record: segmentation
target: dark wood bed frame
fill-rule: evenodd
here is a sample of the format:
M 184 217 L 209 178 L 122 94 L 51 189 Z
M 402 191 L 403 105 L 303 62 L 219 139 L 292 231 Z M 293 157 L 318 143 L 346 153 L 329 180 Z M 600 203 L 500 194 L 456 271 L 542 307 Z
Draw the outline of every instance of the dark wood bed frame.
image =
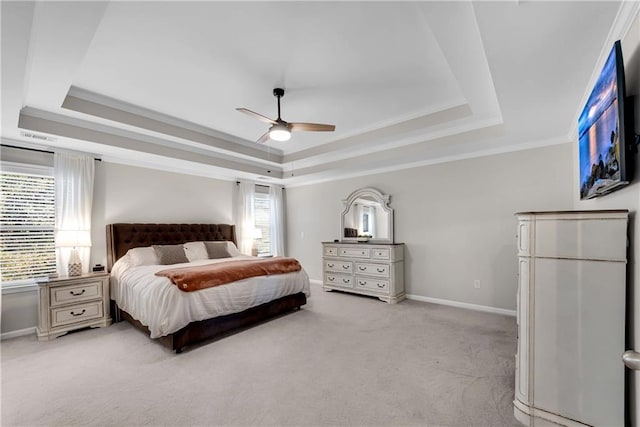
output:
M 131 248 L 148 246 L 156 244 L 178 244 L 194 241 L 231 241 L 236 244 L 235 226 L 226 224 L 170 224 L 121 223 L 107 225 L 106 229 L 107 239 L 107 267 L 110 272 L 114 263 Z M 222 336 L 232 331 L 255 324 L 282 314 L 299 309 L 302 305 L 306 304 L 306 295 L 301 292 L 296 294 L 286 296 L 241 312 L 205 320 L 193 322 L 176 332 L 156 339 L 156 340 L 177 353 L 181 353 L 185 347 L 207 340 Z M 112 305 L 112 315 L 115 322 L 125 319 L 149 335 L 149 330 L 130 314 L 118 308 L 115 301 L 111 301 Z

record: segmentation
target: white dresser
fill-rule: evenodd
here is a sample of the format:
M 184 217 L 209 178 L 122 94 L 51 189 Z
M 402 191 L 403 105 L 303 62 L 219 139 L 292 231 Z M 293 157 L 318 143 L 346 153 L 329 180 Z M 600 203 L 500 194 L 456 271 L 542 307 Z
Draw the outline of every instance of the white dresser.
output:
M 518 420 L 527 425 L 546 425 L 545 421 L 572 426 L 593 425 L 624 426 L 624 405 L 625 399 L 624 380 L 625 368 L 621 360 L 625 347 L 625 310 L 627 233 L 628 211 L 613 211 L 534 212 L 517 214 L 518 224 L 517 241 L 519 272 L 517 304 L 518 339 L 516 360 L 514 414 Z
M 323 290 L 329 291 L 334 289 L 378 297 L 380 300 L 390 303 L 396 303 L 405 298 L 404 279 L 404 244 L 345 243 L 323 242 Z

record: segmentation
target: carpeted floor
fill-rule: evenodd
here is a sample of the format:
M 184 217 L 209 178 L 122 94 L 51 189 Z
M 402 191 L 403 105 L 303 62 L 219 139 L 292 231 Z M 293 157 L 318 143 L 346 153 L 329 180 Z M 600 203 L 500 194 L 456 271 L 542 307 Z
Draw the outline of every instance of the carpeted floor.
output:
M 371 298 L 335 292 L 326 293 L 314 284 L 312 297 L 302 310 L 175 355 L 124 322 L 101 329 L 79 331 L 49 342 L 38 342 L 34 335 L 2 341 L 2 426 L 25 425 L 226 425 L 249 426 L 311 425 L 390 426 L 408 425 L 433 426 L 518 426 L 512 414 L 516 328 L 514 318 L 413 301 L 390 305 Z

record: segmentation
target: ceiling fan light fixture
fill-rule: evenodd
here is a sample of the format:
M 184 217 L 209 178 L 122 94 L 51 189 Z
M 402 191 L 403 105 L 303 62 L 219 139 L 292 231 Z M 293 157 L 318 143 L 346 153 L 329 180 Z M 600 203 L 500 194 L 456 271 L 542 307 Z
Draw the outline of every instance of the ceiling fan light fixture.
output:
M 270 139 L 277 141 L 288 141 L 291 137 L 291 133 L 287 126 L 279 123 L 272 126 L 269 132 Z

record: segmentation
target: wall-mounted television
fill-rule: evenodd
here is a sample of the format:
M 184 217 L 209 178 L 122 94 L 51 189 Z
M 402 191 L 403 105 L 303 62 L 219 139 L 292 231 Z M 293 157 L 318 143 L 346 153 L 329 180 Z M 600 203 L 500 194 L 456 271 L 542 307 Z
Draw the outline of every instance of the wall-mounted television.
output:
M 614 45 L 578 120 L 578 131 L 580 182 L 580 199 L 587 199 L 603 195 L 627 185 L 631 179 L 633 163 L 627 161 L 630 157 L 633 135 L 633 118 L 631 114 L 632 102 L 625 102 L 625 79 L 621 45 L 618 40 Z

